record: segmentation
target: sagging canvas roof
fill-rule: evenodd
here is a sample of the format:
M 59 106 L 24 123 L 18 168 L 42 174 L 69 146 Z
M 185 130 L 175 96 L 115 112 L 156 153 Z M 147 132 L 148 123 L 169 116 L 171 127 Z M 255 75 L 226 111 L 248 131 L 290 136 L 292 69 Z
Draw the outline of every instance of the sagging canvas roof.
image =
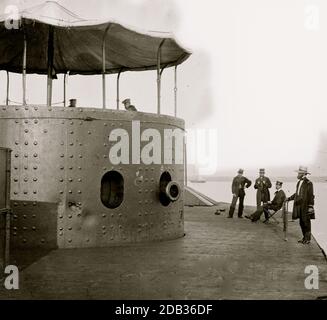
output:
M 47 74 L 48 66 L 48 50 L 49 28 L 53 28 L 53 44 L 54 48 L 53 59 L 53 69 L 55 73 L 88 74 L 101 74 L 103 62 L 102 55 L 103 40 L 105 37 L 106 57 L 106 73 L 117 73 L 121 71 L 133 71 L 152 70 L 157 68 L 157 54 L 160 44 L 165 40 L 161 49 L 161 67 L 168 67 L 180 64 L 188 58 L 190 53 L 179 45 L 169 33 L 137 32 L 114 21 L 101 22 L 81 19 L 77 16 L 57 3 L 49 1 L 41 5 L 22 10 L 18 15 L 20 28 L 16 29 L 9 29 L 5 26 L 10 16 L 6 15 L 0 16 L 0 70 L 21 73 L 23 64 L 24 32 L 27 40 L 27 73 Z

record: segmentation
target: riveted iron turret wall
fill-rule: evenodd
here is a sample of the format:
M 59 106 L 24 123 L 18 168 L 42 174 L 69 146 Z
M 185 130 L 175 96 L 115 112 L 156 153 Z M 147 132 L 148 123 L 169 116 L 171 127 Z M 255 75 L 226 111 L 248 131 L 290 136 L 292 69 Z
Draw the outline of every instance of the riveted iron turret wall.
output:
M 164 129 L 184 129 L 184 121 L 173 117 L 142 113 L 84 108 L 64 108 L 58 107 L 50 108 L 39 106 L 0 106 L 0 146 L 12 148 L 12 187 L 11 194 L 13 214 L 12 242 L 14 246 L 32 247 L 40 246 L 70 248 L 77 247 L 107 246 L 117 244 L 178 238 L 184 235 L 183 216 L 183 193 L 184 169 L 182 164 L 159 165 L 129 164 L 112 165 L 109 159 L 109 150 L 111 143 L 108 138 L 111 131 L 116 128 L 125 129 L 131 137 L 132 120 L 140 120 L 141 132 L 148 128 L 156 128 L 164 137 Z M 114 209 L 106 208 L 100 199 L 101 180 L 105 174 L 112 170 L 119 172 L 124 180 L 124 199 L 120 206 Z M 168 172 L 174 181 L 180 183 L 182 194 L 178 201 L 163 206 L 159 200 L 159 185 L 160 177 L 163 172 Z M 162 160 L 164 149 L 162 148 Z

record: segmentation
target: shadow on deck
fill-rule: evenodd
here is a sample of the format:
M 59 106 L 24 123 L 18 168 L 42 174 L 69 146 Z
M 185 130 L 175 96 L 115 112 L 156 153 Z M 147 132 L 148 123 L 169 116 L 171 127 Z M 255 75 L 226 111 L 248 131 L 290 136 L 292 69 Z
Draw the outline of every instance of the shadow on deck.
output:
M 213 207 L 185 207 L 185 237 L 172 241 L 132 245 L 120 247 L 54 250 L 21 272 L 20 290 L 14 292 L 0 291 L 0 299 L 20 299 L 24 298 L 39 299 L 316 299 L 327 295 L 327 265 L 324 256 L 316 243 L 306 246 L 296 243 L 301 234 L 297 221 L 289 224 L 288 243 L 283 240 L 282 224 L 271 223 L 267 225 L 260 222 L 252 223 L 246 219 L 226 219 L 227 210 L 220 215 L 214 215 L 217 208 L 225 208 L 227 204 L 221 204 Z M 307 265 L 316 265 L 319 269 L 319 290 L 307 290 L 304 286 L 305 275 L 304 270 Z

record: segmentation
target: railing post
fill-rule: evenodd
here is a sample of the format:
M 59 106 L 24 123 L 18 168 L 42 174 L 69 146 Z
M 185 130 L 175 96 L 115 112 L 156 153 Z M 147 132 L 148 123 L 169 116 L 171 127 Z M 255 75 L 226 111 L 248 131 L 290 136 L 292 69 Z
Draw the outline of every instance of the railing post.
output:
M 117 75 L 117 95 L 116 100 L 117 106 L 117 110 L 119 110 L 120 96 L 120 76 L 122 71 L 121 69 Z
M 177 117 L 177 89 L 178 91 L 177 84 L 177 64 L 174 69 L 174 116 Z
M 52 103 L 52 89 L 53 73 L 53 69 L 54 49 L 54 30 L 52 26 L 49 26 L 48 35 L 48 48 L 47 55 L 48 53 L 47 60 L 48 67 L 47 76 L 47 106 L 50 107 Z
M 157 55 L 157 114 L 160 114 L 161 112 L 161 71 L 160 73 L 161 65 L 161 49 L 165 41 L 165 40 L 166 39 L 162 40 L 158 48 Z
M 9 73 L 7 70 L 6 74 L 7 72 L 7 83 L 6 98 L 6 106 L 10 105 L 9 104 L 9 96 L 10 80 Z
M 27 42 L 26 33 L 24 29 L 24 40 L 23 57 L 23 64 L 22 77 L 23 95 L 23 104 L 25 107 L 26 103 L 26 68 L 27 50 Z
M 102 82 L 103 100 L 103 109 L 107 108 L 106 107 L 106 37 L 109 30 L 111 26 L 109 23 L 105 30 L 103 38 L 102 49 Z
M 66 95 L 67 91 L 67 80 L 68 72 L 64 74 L 64 81 L 63 94 L 64 102 L 63 100 L 64 107 L 66 107 L 66 103 L 67 97 L 66 99 L 67 93 Z
M 283 227 L 284 237 L 284 241 L 288 241 L 287 235 L 288 227 L 288 203 L 286 200 L 283 204 Z

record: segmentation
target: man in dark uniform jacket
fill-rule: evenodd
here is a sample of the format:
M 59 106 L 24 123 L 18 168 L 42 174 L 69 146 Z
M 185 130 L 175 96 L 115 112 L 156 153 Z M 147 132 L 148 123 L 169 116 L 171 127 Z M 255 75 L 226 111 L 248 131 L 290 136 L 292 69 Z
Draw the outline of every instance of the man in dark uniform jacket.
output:
M 298 219 L 300 220 L 300 226 L 302 231 L 303 237 L 298 242 L 305 244 L 309 244 L 311 240 L 311 219 L 315 219 L 314 206 L 314 194 L 313 185 L 311 181 L 307 177 L 308 174 L 310 174 L 307 169 L 307 167 L 300 166 L 299 170 L 297 171 L 298 175 L 297 177 L 299 181 L 297 183 L 296 188 L 296 192 L 286 200 L 290 201 L 294 201 L 292 217 L 293 220 Z
M 261 206 L 269 201 L 270 201 L 270 194 L 269 190 L 272 186 L 271 182 L 269 178 L 265 176 L 265 169 L 260 169 L 259 172 L 260 177 L 256 179 L 254 187 L 257 191 L 256 197 L 257 203 L 257 211 Z
M 286 198 L 285 192 L 281 189 L 283 184 L 281 181 L 277 181 L 276 184 L 276 190 L 275 195 L 272 201 L 270 203 L 269 201 L 262 206 L 249 216 L 244 216 L 247 218 L 252 220 L 252 222 L 259 220 L 263 212 L 264 212 L 265 216 L 265 220 L 266 222 L 269 218 L 269 210 L 274 210 L 272 211 L 276 212 L 281 209 Z
M 228 218 L 232 218 L 234 213 L 237 201 L 239 198 L 238 217 L 242 218 L 244 206 L 244 201 L 245 193 L 244 188 L 248 188 L 250 187 L 252 182 L 250 180 L 243 176 L 244 171 L 243 169 L 239 169 L 238 171 L 238 175 L 233 179 L 232 185 L 232 189 L 233 197 L 229 212 L 229 214 Z

